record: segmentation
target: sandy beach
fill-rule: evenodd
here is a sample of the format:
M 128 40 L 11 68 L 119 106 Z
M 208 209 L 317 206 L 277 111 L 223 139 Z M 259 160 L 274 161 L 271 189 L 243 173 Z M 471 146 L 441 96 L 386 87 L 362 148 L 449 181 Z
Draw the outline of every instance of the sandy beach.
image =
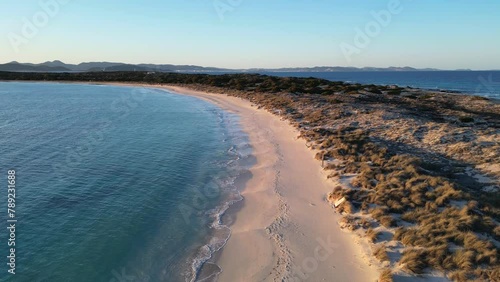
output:
M 220 253 L 216 257 L 215 263 L 221 267 L 222 271 L 217 280 L 222 282 L 247 281 L 311 281 L 362 282 L 377 281 L 381 267 L 371 254 L 370 246 L 367 240 L 354 233 L 341 229 L 338 223 L 342 216 L 335 212 L 326 199 L 326 195 L 341 183 L 327 179 L 327 175 L 321 166 L 321 162 L 314 158 L 317 152 L 307 147 L 305 139 L 298 139 L 299 131 L 286 121 L 280 118 L 279 113 L 273 114 L 247 100 L 232 96 L 193 90 L 186 87 L 129 83 L 99 83 L 90 84 L 141 87 L 167 90 L 175 94 L 192 96 L 214 104 L 222 109 L 238 115 L 242 129 L 247 133 L 256 162 L 250 169 L 251 177 L 240 190 L 244 199 L 231 219 L 231 237 Z
M 306 147 L 305 141 L 297 138 L 299 134 L 295 128 L 275 115 L 254 106 L 249 101 L 225 95 L 200 92 L 178 87 L 155 87 L 167 89 L 176 93 L 194 96 L 216 104 L 223 109 L 240 115 L 242 128 L 248 133 L 256 163 L 251 169 L 252 177 L 242 191 L 244 201 L 231 227 L 232 235 L 217 262 L 223 269 L 218 281 L 376 281 L 378 276 L 378 268 L 367 255 L 367 245 L 355 235 L 341 230 L 337 222 L 341 217 L 325 202 L 325 195 L 334 188 L 335 183 L 327 180 L 322 171 L 320 162 L 314 159 L 314 152 Z

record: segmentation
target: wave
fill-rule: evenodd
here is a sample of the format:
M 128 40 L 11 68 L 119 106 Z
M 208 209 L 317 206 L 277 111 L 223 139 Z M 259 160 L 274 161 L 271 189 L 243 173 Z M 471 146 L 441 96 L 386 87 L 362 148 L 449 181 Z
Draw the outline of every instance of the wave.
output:
M 246 135 L 241 129 L 239 125 L 237 116 L 229 113 L 218 110 L 219 121 L 221 126 L 225 129 L 223 142 L 228 143 L 230 147 L 226 150 L 230 159 L 220 164 L 223 168 L 223 173 L 212 181 L 224 195 L 223 199 L 218 206 L 205 212 L 205 216 L 210 217 L 210 236 L 207 240 L 206 244 L 199 248 L 195 256 L 190 263 L 190 273 L 186 276 L 186 281 L 197 282 L 213 281 L 222 271 L 221 267 L 211 262 L 209 263 L 214 266 L 212 271 L 205 273 L 204 277 L 200 277 L 200 273 L 209 260 L 226 245 L 231 235 L 231 230 L 229 226 L 223 223 L 222 218 L 230 207 L 244 199 L 240 192 L 239 180 L 249 171 L 242 162 L 250 156 L 250 145 Z

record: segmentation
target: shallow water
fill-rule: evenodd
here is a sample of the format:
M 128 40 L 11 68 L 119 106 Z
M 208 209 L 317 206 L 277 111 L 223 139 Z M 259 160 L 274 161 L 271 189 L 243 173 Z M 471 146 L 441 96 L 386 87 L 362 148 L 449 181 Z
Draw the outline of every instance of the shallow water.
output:
M 204 101 L 159 90 L 112 86 L 44 83 L 1 83 L 0 88 L 0 161 L 1 189 L 6 190 L 7 169 L 15 169 L 17 177 L 16 212 L 17 216 L 16 277 L 7 276 L 7 233 L 0 233 L 2 267 L 0 281 L 29 281 L 193 281 L 205 260 L 224 245 L 229 235 L 229 229 L 220 223 L 220 217 L 231 203 L 242 199 L 233 181 L 247 171 L 242 161 L 250 155 L 247 137 L 239 128 L 238 118 Z M 0 206 L 7 206 L 7 198 L 4 192 L 0 193 Z M 7 215 L 2 211 L 1 220 L 5 225 Z

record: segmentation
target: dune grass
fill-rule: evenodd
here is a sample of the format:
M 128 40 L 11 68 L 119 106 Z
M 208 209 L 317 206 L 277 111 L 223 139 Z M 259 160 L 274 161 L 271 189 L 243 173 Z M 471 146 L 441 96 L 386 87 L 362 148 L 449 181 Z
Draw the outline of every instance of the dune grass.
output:
M 373 252 L 374 256 L 381 262 L 388 261 L 390 260 L 386 250 L 386 248 L 383 244 L 382 246 L 376 247 Z
M 384 269 L 381 273 L 378 282 L 393 282 L 393 275 L 391 270 L 389 269 Z
M 421 168 L 422 160 L 409 155 L 389 155 L 388 151 L 371 143 L 364 131 L 345 129 L 328 134 L 322 143 L 323 155 L 343 160 L 350 164 L 340 167 L 341 173 L 358 173 L 351 183 L 358 190 L 346 189 L 337 189 L 334 193 L 347 197 L 350 202 L 357 203 L 361 210 L 365 210 L 381 225 L 387 228 L 402 226 L 403 221 L 415 225 L 409 228 L 401 227 L 397 228 L 393 240 L 401 241 L 406 248 L 398 263 L 409 273 L 420 274 L 431 269 L 437 269 L 449 273 L 454 273 L 452 279 L 459 281 L 465 277 L 469 279 L 486 279 L 498 271 L 499 265 L 498 249 L 488 240 L 480 238 L 476 232 L 497 240 L 499 239 L 500 229 L 493 218 L 498 218 L 498 207 L 473 199 L 475 196 L 461 190 L 457 184 L 446 178 L 430 174 Z M 385 249 L 378 248 L 373 251 L 376 258 L 382 261 L 386 259 Z M 374 242 L 378 235 L 372 229 L 368 229 L 366 235 L 369 241 Z M 461 208 L 451 203 L 464 201 L 465 205 Z M 449 250 L 452 244 L 456 246 L 456 250 Z

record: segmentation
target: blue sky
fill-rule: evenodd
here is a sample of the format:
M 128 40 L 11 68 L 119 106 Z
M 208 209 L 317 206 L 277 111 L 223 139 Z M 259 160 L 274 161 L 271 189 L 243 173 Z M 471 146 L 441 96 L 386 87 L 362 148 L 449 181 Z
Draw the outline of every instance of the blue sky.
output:
M 226 0 L 99 0 L 0 0 L 0 61 L 40 62 L 57 59 L 71 64 L 86 61 L 117 61 L 131 63 L 159 63 L 186 64 L 235 68 L 268 67 L 340 66 L 374 66 L 378 67 L 397 66 L 430 67 L 446 69 L 500 69 L 500 1 L 494 0 L 473 1 L 463 0 Z M 378 19 L 374 14 L 386 15 Z

